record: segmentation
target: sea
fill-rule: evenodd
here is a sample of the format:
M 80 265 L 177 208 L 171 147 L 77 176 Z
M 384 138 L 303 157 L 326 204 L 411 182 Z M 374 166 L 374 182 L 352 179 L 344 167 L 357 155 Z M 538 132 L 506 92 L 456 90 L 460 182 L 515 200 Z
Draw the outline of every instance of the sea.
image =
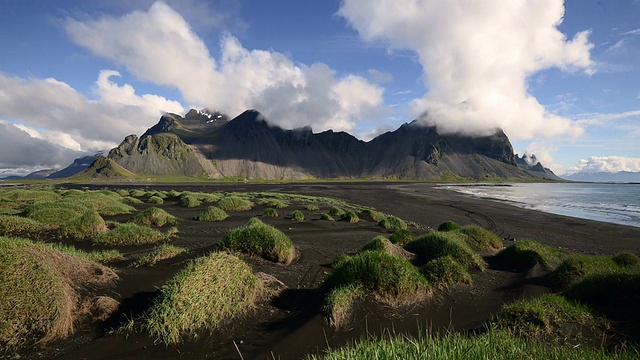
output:
M 562 215 L 631 226 L 640 227 L 640 184 L 602 183 L 528 183 L 484 184 L 442 184 L 442 188 L 478 197 L 502 201 L 524 208 Z

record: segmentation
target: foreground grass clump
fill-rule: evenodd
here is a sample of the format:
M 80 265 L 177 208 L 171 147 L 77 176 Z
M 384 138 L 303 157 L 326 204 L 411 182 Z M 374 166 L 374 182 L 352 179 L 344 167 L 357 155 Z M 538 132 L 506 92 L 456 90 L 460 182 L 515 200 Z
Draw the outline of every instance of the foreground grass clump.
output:
M 216 206 L 209 206 L 204 212 L 197 217 L 197 220 L 202 221 L 222 221 L 229 217 L 229 215 L 223 210 Z
M 398 245 L 403 246 L 410 242 L 414 240 L 414 234 L 409 230 L 405 229 L 401 229 L 394 232 L 391 236 L 389 240 L 394 244 Z
M 358 216 L 355 212 L 351 211 L 347 211 L 341 216 L 343 220 L 344 220 L 350 223 L 358 223 L 360 220 Z
M 42 344 L 66 337 L 74 332 L 74 324 L 80 319 L 99 309 L 92 309 L 92 299 L 79 291 L 88 287 L 93 289 L 116 280 L 118 276 L 108 268 L 53 249 L 46 245 L 33 243 L 24 239 L 0 237 L 0 303 L 0 352 L 14 351 L 38 343 Z
M 47 243 L 43 245 L 55 250 L 69 254 L 81 259 L 102 264 L 106 264 L 115 262 L 125 260 L 125 258 L 121 252 L 115 249 L 109 250 L 91 251 L 89 252 L 78 249 L 73 246 L 57 243 Z
M 236 196 L 225 196 L 218 202 L 217 206 L 222 209 L 226 211 L 246 211 L 250 210 L 253 206 L 252 202 L 246 199 Z
M 527 270 L 538 264 L 547 267 L 551 267 L 559 261 L 560 255 L 559 251 L 550 247 L 531 240 L 521 240 L 501 251 L 495 257 L 500 263 L 515 269 L 518 270 Z
M 330 325 L 339 328 L 348 323 L 353 311 L 353 308 L 357 300 L 363 298 L 366 294 L 361 284 L 352 284 L 347 286 L 337 288 L 333 290 L 327 295 L 323 307 L 323 311 Z
M 226 233 L 220 244 L 222 248 L 240 252 L 254 256 L 258 256 L 271 261 L 288 264 L 295 258 L 295 249 L 292 242 L 284 233 L 272 226 L 262 223 L 258 218 L 253 218 L 247 226 L 234 229 Z
M 295 210 L 291 212 L 290 216 L 293 221 L 304 221 L 304 215 L 301 211 L 297 210 Z
M 603 272 L 610 273 L 620 271 L 619 265 L 609 257 L 600 256 L 573 255 L 565 259 L 550 276 L 552 282 L 555 287 L 560 290 L 565 289 L 571 285 L 576 283 L 589 275 Z
M 160 294 L 147 313 L 143 315 L 141 319 L 133 321 L 139 324 L 141 329 L 146 331 L 158 341 L 168 345 L 177 344 L 186 339 L 195 339 L 205 332 L 218 328 L 223 321 L 244 315 L 253 307 L 261 292 L 261 285 L 253 274 L 251 268 L 237 257 L 226 253 L 214 253 L 191 262 L 168 283 L 161 288 Z
M 457 332 L 448 333 L 444 335 L 432 334 L 426 334 L 416 339 L 398 335 L 389 335 L 382 338 L 372 338 L 364 339 L 352 345 L 332 350 L 324 355 L 309 355 L 308 360 L 402 359 L 407 360 L 436 359 L 454 360 L 463 359 L 569 359 L 577 360 L 608 359 L 636 359 L 639 353 L 633 349 L 620 351 L 614 354 L 608 353 L 603 349 L 594 349 L 555 344 L 551 345 L 522 338 L 508 331 L 500 330 L 490 330 L 482 334 L 467 336 Z
M 631 267 L 640 265 L 640 257 L 639 257 L 635 254 L 628 252 L 624 252 L 612 257 L 612 260 L 617 264 L 622 267 Z
M 329 215 L 334 216 L 340 217 L 344 215 L 345 213 L 345 211 L 338 207 L 335 206 L 331 207 L 329 211 Z
M 425 276 L 430 282 L 439 286 L 446 287 L 461 284 L 466 284 L 470 285 L 472 281 L 471 275 L 467 271 L 464 266 L 459 263 L 451 256 L 443 256 L 430 261 L 423 267 L 422 271 Z
M 0 215 L 0 236 L 20 237 L 24 237 L 32 239 L 38 239 L 44 236 L 44 232 L 50 228 L 37 221 L 32 219 L 14 215 Z
M 66 222 L 78 217 L 88 209 L 82 205 L 66 201 L 59 201 L 57 202 L 38 203 L 25 207 L 24 214 L 28 217 L 41 223 L 53 226 L 59 226 Z
M 450 256 L 466 268 L 475 268 L 483 271 L 485 265 L 481 257 L 467 244 L 462 235 L 452 232 L 432 232 L 432 233 L 422 236 L 406 245 L 405 249 L 410 252 L 415 253 L 418 257 L 424 261 L 428 261 L 446 256 Z
M 136 224 L 157 227 L 169 226 L 173 226 L 177 224 L 177 218 L 164 210 L 156 207 L 152 207 L 143 211 L 134 217 L 131 222 Z
M 431 293 L 431 286 L 422 274 L 407 260 L 379 251 L 363 251 L 353 256 L 346 256 L 335 264 L 335 270 L 325 282 L 325 286 L 331 290 L 343 287 L 360 285 L 368 293 L 373 294 L 376 299 L 386 304 L 393 305 L 405 305 L 425 299 Z
M 163 244 L 157 247 L 156 247 L 149 253 L 140 257 L 140 258 L 132 265 L 136 267 L 143 266 L 153 266 L 159 261 L 167 259 L 172 258 L 186 251 L 186 249 L 184 248 L 168 244 Z
M 165 234 L 155 229 L 145 226 L 132 223 L 127 223 L 116 226 L 115 228 L 97 236 L 93 240 L 93 244 L 117 246 L 149 244 L 161 242 L 166 240 L 175 234 L 176 230 L 173 228 Z
M 499 328 L 508 329 L 519 336 L 542 340 L 550 342 L 560 339 L 581 339 L 583 331 L 587 335 L 598 333 L 602 334 L 609 325 L 602 320 L 596 319 L 589 308 L 576 302 L 570 301 L 559 295 L 553 294 L 547 294 L 538 298 L 518 301 L 504 305 L 492 323 Z
M 478 226 L 466 226 L 461 228 L 457 231 L 466 236 L 465 239 L 469 245 L 478 250 L 494 252 L 503 249 L 504 247 L 503 243 L 499 236 L 494 233 L 483 228 Z
M 108 231 L 107 226 L 103 218 L 94 210 L 88 210 L 81 216 L 66 223 L 59 227 L 58 232 L 59 237 L 75 240 L 83 240 L 95 237 L 105 233 Z
M 401 219 L 397 217 L 393 216 L 387 216 L 379 222 L 379 225 L 388 230 L 406 230 L 407 228 L 407 224 Z

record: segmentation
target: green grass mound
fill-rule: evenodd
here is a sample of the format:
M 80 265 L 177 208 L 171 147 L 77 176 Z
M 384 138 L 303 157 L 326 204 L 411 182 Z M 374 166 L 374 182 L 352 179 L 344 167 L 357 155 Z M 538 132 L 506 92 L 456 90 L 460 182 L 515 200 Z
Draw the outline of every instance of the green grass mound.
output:
M 250 311 L 259 297 L 262 287 L 249 266 L 235 256 L 224 253 L 213 253 L 207 256 L 192 261 L 168 283 L 161 288 L 160 294 L 146 314 L 137 321 L 142 329 L 146 331 L 159 342 L 169 345 L 180 343 L 187 339 L 196 339 L 208 331 L 216 329 L 225 321 L 244 315 Z
M 0 215 L 0 236 L 19 237 L 23 237 L 33 239 L 39 239 L 45 236 L 46 231 L 51 228 L 37 221 L 32 219 L 14 215 Z
M 431 294 L 431 286 L 422 274 L 407 260 L 379 251 L 364 251 L 352 256 L 345 256 L 335 264 L 335 270 L 325 282 L 325 286 L 330 289 L 334 289 L 349 286 L 362 286 L 365 291 L 374 295 L 377 300 L 390 305 L 404 305 L 413 303 L 423 300 Z
M 229 215 L 223 210 L 216 206 L 209 206 L 204 212 L 197 217 L 197 220 L 202 221 L 222 221 L 229 217 Z
M 334 349 L 323 355 L 309 355 L 308 360 L 402 359 L 407 360 L 437 359 L 446 360 L 471 359 L 554 359 L 590 360 L 595 359 L 605 360 L 636 359 L 639 354 L 633 349 L 624 350 L 614 353 L 608 353 L 603 349 L 593 349 L 585 347 L 577 347 L 555 343 L 551 345 L 522 338 L 508 331 L 491 330 L 478 335 L 467 335 L 457 332 L 451 332 L 443 335 L 435 334 L 427 334 L 417 338 L 412 338 L 399 335 L 389 335 L 382 338 L 366 338 L 348 346 Z
M 324 214 L 321 214 L 320 218 L 321 220 L 330 221 L 335 221 L 335 219 L 330 215 L 326 213 L 322 213 Z
M 640 317 L 640 309 L 638 305 L 640 302 L 640 270 L 636 269 L 632 270 L 608 271 L 600 270 L 595 273 L 590 274 L 570 286 L 564 293 L 567 298 L 575 300 L 587 305 L 614 320 L 632 321 L 636 324 Z
M 576 302 L 568 300 L 557 294 L 547 294 L 535 299 L 521 300 L 505 305 L 493 320 L 492 324 L 501 329 L 507 329 L 519 336 L 542 340 L 546 342 L 552 342 L 558 339 L 573 340 L 579 340 L 594 334 L 603 334 L 608 326 L 606 322 L 595 317 L 589 308 Z
M 113 229 L 108 231 L 93 238 L 93 244 L 115 246 L 134 245 L 151 244 L 161 242 L 166 240 L 175 234 L 176 230 L 171 229 L 168 233 L 163 233 L 155 229 L 145 226 L 132 223 L 125 223 L 117 226 Z
M 338 207 L 334 206 L 332 207 L 331 207 L 329 211 L 329 215 L 339 217 L 343 216 L 345 213 L 345 211 Z
M 75 325 L 85 317 L 91 318 L 91 312 L 96 311 L 95 315 L 101 318 L 116 309 L 97 308 L 93 306 L 95 290 L 116 280 L 117 276 L 113 271 L 101 265 L 84 260 L 41 244 L 35 244 L 23 239 L 0 237 L 0 304 L 0 353 L 13 351 L 28 347 L 36 343 L 43 344 L 70 336 L 75 330 Z M 92 289 L 90 294 L 84 289 Z M 112 305 L 115 300 L 109 298 Z
M 628 252 L 624 252 L 612 257 L 612 260 L 617 264 L 622 267 L 636 267 L 640 265 L 640 257 L 639 257 L 635 254 Z
M 150 197 L 148 198 L 155 197 L 162 199 L 166 199 L 168 197 L 165 191 L 149 191 L 145 193 L 145 196 Z
M 78 249 L 73 246 L 64 244 L 56 243 L 45 243 L 41 244 L 55 250 L 69 254 L 81 259 L 97 263 L 103 264 L 107 264 L 119 261 L 125 260 L 125 258 L 121 252 L 115 249 L 109 250 L 90 251 L 90 252 Z
M 432 232 L 432 233 L 422 236 L 406 245 L 404 249 L 415 254 L 423 261 L 428 261 L 446 256 L 450 256 L 466 268 L 475 268 L 480 270 L 484 270 L 484 263 L 481 257 L 467 244 L 462 235 L 452 232 Z
M 403 246 L 410 242 L 414 240 L 414 233 L 407 229 L 402 229 L 396 231 L 391 235 L 389 240 L 394 244 L 398 245 Z
M 156 207 L 152 207 L 143 211 L 134 217 L 131 222 L 136 224 L 150 226 L 154 227 L 173 226 L 177 224 L 177 218 L 164 210 Z
M 389 253 L 389 250 L 391 243 L 387 238 L 381 235 L 374 237 L 371 242 L 370 242 L 363 247 L 361 251 L 380 251 Z
M 503 249 L 504 247 L 503 243 L 499 236 L 494 233 L 483 228 L 478 226 L 466 226 L 458 230 L 456 230 L 462 234 L 466 235 L 465 240 L 474 248 L 481 251 L 488 251 L 493 252 L 498 251 Z
M 195 196 L 188 193 L 185 193 L 180 196 L 180 205 L 184 207 L 191 208 L 200 206 L 203 203 L 195 197 Z
M 71 196 L 64 195 L 64 200 L 78 205 L 83 206 L 87 209 L 92 209 L 97 211 L 100 215 L 105 216 L 128 214 L 135 212 L 135 208 L 125 203 L 124 198 L 117 194 L 112 192 L 110 196 L 102 192 L 91 191 L 87 191 L 83 194 L 79 194 Z
M 340 328 L 347 324 L 352 315 L 354 307 L 357 301 L 367 296 L 361 284 L 357 284 L 350 285 L 333 289 L 326 297 L 323 307 L 323 311 L 330 325 L 336 328 Z
M 293 221 L 304 221 L 304 215 L 301 211 L 297 210 L 295 210 L 291 212 L 290 216 Z
M 262 214 L 263 217 L 279 217 L 279 214 L 277 210 L 273 208 L 267 208 Z
M 397 217 L 393 216 L 387 216 L 379 222 L 379 225 L 388 230 L 406 230 L 407 228 L 407 224 L 401 219 Z
M 131 190 L 129 195 L 133 197 L 141 197 L 146 196 L 147 192 L 143 190 L 139 189 L 133 189 L 135 190 Z
M 550 278 L 555 288 L 560 290 L 565 289 L 571 285 L 581 280 L 586 276 L 600 272 L 607 272 L 609 273 L 619 271 L 620 267 L 615 261 L 608 257 L 602 256 L 572 255 L 567 258 L 550 274 Z
M 142 204 L 145 203 L 141 200 L 140 199 L 129 196 L 126 196 L 122 198 L 122 202 L 126 204 Z
M 459 263 L 451 256 L 443 256 L 430 261 L 423 267 L 422 271 L 424 275 L 432 284 L 444 287 L 454 286 L 460 284 L 472 284 L 472 280 L 471 276 L 465 268 L 464 266 Z
M 448 231 L 452 231 L 461 229 L 463 227 L 458 224 L 454 222 L 450 221 L 445 221 L 438 226 L 437 231 L 444 231 L 444 232 Z
M 42 189 L 13 189 L 7 190 L 0 191 L 0 198 L 2 201 L 23 203 L 53 202 L 61 199 L 61 195 L 52 190 Z
M 547 267 L 551 267 L 559 261 L 560 252 L 559 251 L 550 247 L 531 240 L 521 240 L 501 251 L 495 256 L 495 259 L 505 266 L 518 270 L 527 270 L 538 264 Z
M 57 201 L 59 202 L 39 203 L 28 206 L 24 209 L 24 214 L 28 217 L 41 223 L 56 227 L 76 218 L 85 212 L 88 208 L 80 204 L 68 201 Z
M 133 266 L 137 267 L 142 266 L 153 266 L 159 261 L 172 258 L 188 250 L 184 248 L 180 247 L 169 244 L 163 244 L 159 246 L 154 248 L 151 252 L 140 257 L 136 260 Z
M 288 264 L 295 258 L 295 249 L 290 239 L 282 232 L 274 227 L 263 223 L 258 218 L 250 219 L 250 223 L 246 226 L 234 229 L 226 233 L 220 244 L 223 249 L 227 249 L 243 253 L 254 256 L 258 256 L 271 261 Z
M 341 217 L 342 219 L 350 223 L 358 223 L 360 220 L 358 216 L 355 212 L 351 211 L 346 211 Z
M 194 192 L 187 192 L 180 195 L 183 195 L 187 194 L 192 196 L 201 202 L 210 203 L 218 202 L 219 200 L 223 198 L 223 194 L 221 193 L 214 193 Z
M 156 196 L 152 196 L 148 198 L 147 203 L 153 204 L 157 204 L 159 205 L 164 204 L 164 202 L 163 198 Z
M 309 211 L 318 211 L 319 209 L 319 207 L 317 205 L 313 204 L 307 204 L 305 207 L 306 210 Z
M 75 240 L 84 240 L 102 235 L 108 231 L 107 225 L 104 220 L 96 210 L 89 210 L 80 216 L 60 226 L 57 231 L 59 237 Z
M 221 199 L 217 205 L 220 208 L 226 211 L 246 211 L 250 210 L 253 206 L 252 202 L 246 199 L 236 196 L 226 196 Z
M 266 205 L 273 208 L 280 209 L 288 207 L 290 205 L 289 202 L 279 199 L 263 198 L 257 201 L 258 205 Z
M 381 212 L 369 209 L 365 209 L 360 213 L 361 217 L 365 219 L 369 219 L 374 222 L 378 223 L 384 219 L 385 215 Z

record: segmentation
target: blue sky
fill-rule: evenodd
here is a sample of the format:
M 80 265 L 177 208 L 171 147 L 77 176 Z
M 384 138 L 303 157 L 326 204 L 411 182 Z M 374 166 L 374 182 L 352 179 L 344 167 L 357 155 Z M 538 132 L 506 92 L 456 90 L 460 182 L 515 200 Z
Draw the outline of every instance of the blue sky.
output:
M 640 170 L 640 1 L 553 0 L 516 2 L 508 0 L 466 1 L 407 0 L 219 1 L 191 0 L 157 2 L 152 0 L 72 1 L 3 0 L 0 16 L 0 44 L 4 50 L 0 62 L 0 176 L 24 174 L 34 170 L 67 165 L 76 156 L 113 147 L 129 133 L 140 134 L 157 122 L 162 112 L 186 112 L 190 107 L 218 109 L 234 116 L 247 108 L 257 108 L 274 124 L 287 128 L 309 125 L 317 132 L 329 129 L 344 130 L 366 140 L 416 118 L 443 131 L 482 135 L 502 127 L 518 152 L 533 153 L 556 172 Z

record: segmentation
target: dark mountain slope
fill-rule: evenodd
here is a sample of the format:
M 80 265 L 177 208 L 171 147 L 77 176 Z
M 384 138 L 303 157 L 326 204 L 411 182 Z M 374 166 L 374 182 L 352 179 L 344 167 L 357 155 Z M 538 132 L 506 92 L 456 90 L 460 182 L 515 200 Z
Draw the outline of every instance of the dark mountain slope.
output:
M 491 136 L 473 138 L 455 135 L 439 135 L 435 127 L 422 126 L 415 121 L 394 131 L 383 134 L 368 142 L 362 141 L 346 133 L 329 131 L 315 134 L 308 127 L 290 130 L 269 125 L 257 110 L 248 110 L 232 120 L 219 113 L 199 112 L 192 109 L 184 118 L 175 114 L 166 114 L 139 139 L 132 134 L 109 154 L 109 158 L 134 173 L 197 176 L 205 174 L 212 178 L 235 177 L 274 179 L 335 178 L 382 178 L 429 179 L 447 177 L 485 178 L 489 177 L 512 178 L 530 178 L 529 174 L 518 168 L 511 144 L 505 134 L 501 131 Z

